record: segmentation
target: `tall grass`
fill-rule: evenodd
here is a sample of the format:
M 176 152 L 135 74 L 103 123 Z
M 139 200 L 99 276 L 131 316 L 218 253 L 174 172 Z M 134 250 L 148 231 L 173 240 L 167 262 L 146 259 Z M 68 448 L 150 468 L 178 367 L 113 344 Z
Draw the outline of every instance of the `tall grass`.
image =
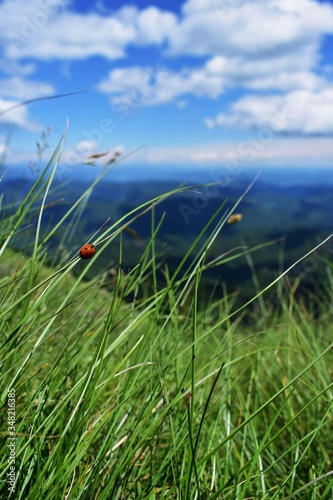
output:
M 164 199 L 164 195 L 144 204 L 109 227 L 105 227 L 92 241 L 99 248 L 95 259 L 111 245 L 119 245 L 119 260 L 112 292 L 104 287 L 109 278 L 107 270 L 90 281 L 84 280 L 94 260 L 86 261 L 80 272 L 72 273 L 79 264 L 78 251 L 83 241 L 55 267 L 46 266 L 47 246 L 56 231 L 68 231 L 64 226 L 71 216 L 78 220 L 89 193 L 103 177 L 98 178 L 55 226 L 43 233 L 41 223 L 64 143 L 63 137 L 48 164 L 16 211 L 1 219 L 0 281 L 1 363 L 1 498 L 36 499 L 204 499 L 289 498 L 330 499 L 333 495 L 332 436 L 332 357 L 332 307 L 330 301 L 318 305 L 316 318 L 281 284 L 279 311 L 263 302 L 265 290 L 257 289 L 252 300 L 235 310 L 226 291 L 202 307 L 199 298 L 202 275 L 205 270 L 243 254 L 243 249 L 210 261 L 210 250 L 227 219 L 223 204 L 195 239 L 173 274 L 164 266 L 164 284 L 158 280 L 159 260 L 154 241 L 163 220 L 155 220 L 154 207 Z M 151 237 L 136 266 L 125 274 L 122 270 L 122 231 L 137 217 L 148 210 L 151 214 Z M 37 203 L 39 207 L 37 222 L 30 230 L 35 235 L 29 254 L 13 252 L 10 242 L 29 221 Z M 241 321 L 255 299 L 259 305 L 253 322 Z M 12 436 L 16 437 L 14 462 L 10 460 L 9 443 Z M 325 292 L 331 298 L 333 285 L 328 275 Z M 14 466 L 15 485 L 12 492 L 8 482 Z M 15 399 L 15 410 L 9 405 L 9 400 Z M 284 271 L 276 281 L 283 283 Z M 14 410 L 16 419 L 7 420 Z M 177 190 L 166 195 L 176 196 Z M 209 228 L 209 236 L 202 240 Z

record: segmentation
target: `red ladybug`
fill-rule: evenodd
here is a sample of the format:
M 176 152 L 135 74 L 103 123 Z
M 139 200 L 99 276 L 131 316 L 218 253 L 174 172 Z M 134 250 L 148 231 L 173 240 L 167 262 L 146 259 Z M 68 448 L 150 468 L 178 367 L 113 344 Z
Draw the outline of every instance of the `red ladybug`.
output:
M 94 255 L 96 251 L 96 247 L 93 244 L 87 243 L 80 249 L 80 258 L 85 260 L 89 259 Z

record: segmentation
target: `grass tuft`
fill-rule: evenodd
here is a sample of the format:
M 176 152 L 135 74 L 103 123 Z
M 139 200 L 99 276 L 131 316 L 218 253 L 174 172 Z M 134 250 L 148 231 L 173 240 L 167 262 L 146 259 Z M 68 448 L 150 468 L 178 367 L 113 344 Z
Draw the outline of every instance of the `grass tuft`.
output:
M 220 299 L 210 298 L 204 308 L 200 303 L 200 288 L 204 271 L 243 255 L 252 267 L 251 250 L 244 246 L 210 261 L 210 250 L 230 216 L 222 204 L 189 247 L 175 271 L 171 272 L 157 253 L 155 240 L 163 220 L 156 220 L 154 208 L 168 196 L 176 196 L 182 188 L 158 197 L 138 207 L 112 225 L 104 224 L 92 243 L 99 248 L 95 258 L 112 244 L 119 247 L 119 261 L 112 271 L 113 290 L 105 286 L 110 277 L 110 269 L 105 269 L 92 280 L 85 280 L 94 259 L 79 265 L 78 248 L 63 251 L 61 261 L 49 266 L 48 245 L 55 233 L 63 232 L 72 239 L 91 192 L 109 170 L 103 172 L 54 227 L 42 230 L 42 222 L 67 133 L 27 195 L 2 211 L 1 224 L 0 272 L 1 378 L 0 486 L 1 498 L 36 499 L 201 499 L 294 498 L 329 499 L 333 497 L 332 452 L 333 409 L 332 356 L 332 273 L 327 271 L 326 300 L 316 305 L 316 315 L 310 313 L 285 284 L 284 279 L 294 266 L 284 271 L 263 291 L 260 287 L 253 268 L 255 290 L 253 298 L 235 310 L 232 297 L 222 290 Z M 122 269 L 123 231 L 146 212 L 151 213 L 151 237 L 136 265 L 125 274 Z M 13 251 L 13 245 L 23 228 L 28 227 L 37 209 L 37 222 L 29 230 L 32 236 L 28 253 Z M 266 291 L 278 285 L 279 306 L 269 305 L 263 300 Z M 254 303 L 259 304 L 253 321 L 242 321 Z M 72 218 L 73 225 L 64 226 Z

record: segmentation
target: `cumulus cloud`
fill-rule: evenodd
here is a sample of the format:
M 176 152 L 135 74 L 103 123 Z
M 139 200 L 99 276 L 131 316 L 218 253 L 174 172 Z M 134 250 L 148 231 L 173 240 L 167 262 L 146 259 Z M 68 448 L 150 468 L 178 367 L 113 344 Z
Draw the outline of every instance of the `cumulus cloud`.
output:
M 327 81 L 317 70 L 320 66 L 320 47 L 323 36 L 333 33 L 333 7 L 329 3 L 311 0 L 188 0 L 184 2 L 179 15 L 153 5 L 140 9 L 131 3 L 116 9 L 106 8 L 99 2 L 99 9 L 78 13 L 73 9 L 70 0 L 3 0 L 0 4 L 0 42 L 4 59 L 3 72 L 8 68 L 8 77 L 1 80 L 2 97 L 9 99 L 26 99 L 55 92 L 51 84 L 32 81 L 31 76 L 40 62 L 82 60 L 92 56 L 100 56 L 113 63 L 113 69 L 95 86 L 99 91 L 108 95 L 110 102 L 124 113 L 138 107 L 173 103 L 180 108 L 190 102 L 189 97 L 217 99 L 230 90 L 239 89 L 244 92 L 266 91 L 264 96 L 249 95 L 237 101 L 231 106 L 229 114 L 224 113 L 205 119 L 209 127 L 220 125 L 237 128 L 249 128 L 272 126 L 273 111 L 290 110 L 288 122 L 279 126 L 281 132 L 297 134 L 327 134 L 332 132 L 332 100 Z M 114 61 L 128 56 L 128 48 L 134 46 L 144 50 L 150 46 L 157 47 L 164 57 L 163 67 L 148 67 L 129 64 L 116 68 Z M 16 115 L 17 123 L 26 123 L 27 115 Z M 182 56 L 186 57 L 187 65 L 178 61 Z
M 124 47 L 134 38 L 135 34 L 132 28 L 123 25 L 115 18 L 103 18 L 96 14 L 85 15 L 70 13 L 63 13 L 49 23 L 48 27 L 37 29 L 34 37 L 28 38 L 23 30 L 16 35 L 8 35 L 9 42 L 6 47 L 8 57 L 18 58 L 31 57 L 42 60 L 57 59 L 85 59 L 90 56 L 100 55 L 108 59 L 116 59 L 124 57 L 125 53 Z
M 296 51 L 299 57 L 298 65 L 308 66 L 310 62 L 314 63 L 321 35 L 333 32 L 333 9 L 329 4 L 308 0 L 295 1 L 277 0 L 189 0 L 183 4 L 182 14 L 179 18 L 172 12 L 152 6 L 139 10 L 136 6 L 128 5 L 104 14 L 97 12 L 77 13 L 69 9 L 71 3 L 67 0 L 32 0 L 28 2 L 24 0 L 4 0 L 0 5 L 0 39 L 8 57 L 20 59 L 28 56 L 44 60 L 52 58 L 63 59 L 76 59 L 85 58 L 91 55 L 100 55 L 110 60 L 124 57 L 128 45 L 159 45 L 167 41 L 169 53 L 175 55 L 213 56 L 220 55 L 229 58 L 241 57 L 246 58 L 253 57 L 260 62 L 276 60 Z
M 98 83 L 97 90 L 109 94 L 111 103 L 121 103 L 130 107 L 146 106 L 164 104 L 175 101 L 185 96 L 207 97 L 213 99 L 217 99 L 228 90 L 237 87 L 242 87 L 255 90 L 286 91 L 292 91 L 296 89 L 308 89 L 313 91 L 324 88 L 328 85 L 324 78 L 309 71 L 303 71 L 295 69 L 291 71 L 277 67 L 272 71 L 268 65 L 263 64 L 256 72 L 251 71 L 249 62 L 245 64 L 238 58 L 228 60 L 221 56 L 215 56 L 201 66 L 195 67 L 184 67 L 178 71 L 172 71 L 166 68 L 133 66 L 114 69 L 109 72 L 108 76 Z
M 135 23 L 137 30 L 137 44 L 159 44 L 163 43 L 168 35 L 173 32 L 173 29 L 177 23 L 177 19 L 176 15 L 170 12 L 163 12 L 156 7 L 151 6 L 138 13 Z
M 186 95 L 193 95 L 199 97 L 204 97 L 217 98 L 223 91 L 224 83 L 224 79 L 223 75 L 212 72 L 206 64 L 201 68 L 184 68 L 178 72 L 172 71 L 157 67 L 147 67 L 145 68 L 137 66 L 111 70 L 107 78 L 103 80 L 97 85 L 97 89 L 102 92 L 111 94 L 111 102 L 115 104 L 121 103 L 130 107 L 137 107 L 141 105 L 151 105 L 164 104 Z
M 318 91 L 304 90 L 306 89 L 297 90 L 281 95 L 259 96 L 247 96 L 233 103 L 230 113 L 220 113 L 214 118 L 208 118 L 204 121 L 208 127 L 221 126 L 240 129 L 258 129 L 266 127 L 278 133 L 313 135 L 320 134 L 324 135 L 333 133 L 333 89 L 326 88 Z
M 203 0 L 188 0 L 183 7 L 183 17 L 174 28 L 169 37 L 169 53 L 175 57 L 183 55 L 206 57 L 205 69 L 219 77 L 224 83 L 223 89 L 239 87 L 244 89 L 289 91 L 299 89 L 319 90 L 328 85 L 325 78 L 315 73 L 320 64 L 320 48 L 323 35 L 333 33 L 333 9 L 331 5 L 311 0 L 233 0 L 214 0 L 210 2 Z
M 28 114 L 27 108 L 23 107 L 19 107 L 6 114 L 0 117 L 0 126 L 13 126 L 22 128 L 26 129 L 30 131 L 35 131 L 39 128 L 36 123 L 35 123 L 29 119 Z M 15 106 L 18 102 L 10 100 L 5 100 L 0 98 L 0 114 L 13 106 Z
M 2 97 L 14 98 L 22 100 L 26 100 L 38 97 L 45 95 L 50 95 L 54 94 L 55 90 L 53 85 L 31 80 L 28 80 L 19 76 L 13 76 L 9 78 L 0 79 L 0 85 Z
M 130 5 L 102 14 L 98 12 L 77 13 L 71 10 L 69 0 L 30 0 L 4 0 L 0 5 L 0 39 L 7 57 L 14 59 L 29 57 L 42 60 L 57 59 L 81 59 L 94 55 L 99 55 L 110 60 L 125 57 L 128 45 L 159 45 L 166 42 L 170 54 L 213 57 L 218 55 L 228 59 L 233 64 L 252 63 L 252 73 L 264 66 L 282 66 L 287 72 L 295 62 L 297 70 L 307 70 L 316 62 L 321 36 L 333 32 L 333 10 L 330 5 L 312 0 L 227 0 L 189 0 L 184 3 L 181 16 L 177 17 L 174 13 L 152 6 L 140 10 Z
M 333 8 L 329 5 L 319 3 L 313 0 L 304 0 L 291 2 L 270 0 L 215 0 L 211 2 L 204 0 L 189 0 L 183 4 L 182 15 L 176 23 L 174 17 L 170 18 L 168 29 L 160 29 L 168 41 L 168 53 L 174 57 L 186 55 L 206 57 L 206 61 L 195 66 L 195 62 L 189 67 L 183 67 L 177 71 L 164 68 L 165 80 L 161 78 L 159 84 L 151 87 L 139 104 L 146 105 L 163 104 L 190 95 L 216 99 L 229 89 L 238 88 L 257 90 L 289 92 L 300 89 L 316 91 L 323 89 L 327 86 L 327 80 L 313 70 L 319 65 L 319 50 L 323 34 L 333 32 Z M 99 90 L 110 93 L 111 102 L 124 102 L 136 86 L 145 85 L 144 69 L 129 67 L 112 71 L 98 86 Z M 157 16 L 157 10 L 154 8 L 149 16 Z
M 0 41 L 3 45 L 6 56 L 11 59 L 22 59 L 26 57 L 31 57 L 39 60 L 60 59 L 85 59 L 90 56 L 98 55 L 110 60 L 122 58 L 126 56 L 126 49 L 129 44 L 145 45 L 162 43 L 166 38 L 167 33 L 171 32 L 177 20 L 175 14 L 161 10 L 153 6 L 140 10 L 135 7 L 124 7 L 108 15 L 103 15 L 97 12 L 77 13 L 68 9 L 69 4 L 68 0 L 57 0 L 41 2 L 37 0 L 32 0 L 28 3 L 24 0 L 4 0 L 0 7 Z
M 48 1 L 42 2 L 35 0 L 28 2 L 21 0 L 4 0 L 0 6 L 0 37 L 6 56 L 13 59 L 19 59 L 30 57 L 41 60 L 58 59 L 83 59 L 93 55 L 100 55 L 108 59 L 114 59 L 124 57 L 127 44 L 135 40 L 136 32 L 134 27 L 113 16 L 104 16 L 94 13 L 80 14 L 66 9 L 70 3 L 64 0 Z
M 202 0 L 188 0 L 183 7 L 183 17 L 173 31 L 169 38 L 170 50 L 172 54 L 211 55 L 218 54 L 226 56 L 232 56 L 236 54 L 253 55 L 257 57 L 274 57 L 292 50 L 306 46 L 317 46 L 322 33 L 333 33 L 333 9 L 329 4 L 317 2 L 313 0 L 254 0 L 213 0 L 209 2 Z
M 69 0 L 30 0 L 4 0 L 0 5 L 0 42 L 8 59 L 14 61 L 28 57 L 45 61 L 52 59 L 73 60 L 99 55 L 109 60 L 123 59 L 129 46 L 163 45 L 169 54 L 175 57 L 185 55 L 207 57 L 206 61 L 196 68 L 189 69 L 183 68 L 177 73 L 169 70 L 170 90 L 159 87 L 160 94 L 153 99 L 147 99 L 145 103 L 166 102 L 186 93 L 192 93 L 197 96 L 218 97 L 226 88 L 239 87 L 258 89 L 277 89 L 286 91 L 298 88 L 316 89 L 324 85 L 323 79 L 312 72 L 318 62 L 320 42 L 323 35 L 333 32 L 333 8 L 328 4 L 310 0 L 218 0 L 189 0 L 183 4 L 181 16 L 177 17 L 174 13 L 152 6 L 140 10 L 132 5 L 126 5 L 115 11 L 78 13 L 71 10 Z M 116 71 L 108 76 L 109 82 L 115 85 Z M 106 79 L 98 87 L 105 92 Z M 135 70 L 124 69 L 124 77 Z M 175 86 L 180 86 L 180 91 L 176 92 Z
M 313 89 L 323 88 L 327 83 L 323 77 L 317 75 L 309 69 L 310 62 L 312 58 L 311 54 L 307 54 L 306 60 L 302 59 L 300 55 L 295 52 L 273 60 L 265 60 L 246 58 L 239 56 L 227 58 L 223 56 L 215 56 L 211 58 L 206 62 L 205 67 L 206 71 L 210 74 L 223 79 L 226 88 L 243 87 L 243 88 L 263 90 L 277 90 L 286 91 L 300 88 Z

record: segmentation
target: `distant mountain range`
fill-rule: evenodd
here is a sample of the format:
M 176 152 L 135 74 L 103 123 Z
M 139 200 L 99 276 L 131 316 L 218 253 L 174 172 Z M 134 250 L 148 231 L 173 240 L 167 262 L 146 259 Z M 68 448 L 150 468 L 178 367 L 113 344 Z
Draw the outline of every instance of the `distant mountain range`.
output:
M 280 171 L 264 172 L 235 210 L 243 215 L 242 221 L 232 226 L 226 224 L 211 251 L 211 259 L 240 246 L 253 247 L 276 239 L 274 244 L 251 254 L 261 288 L 265 286 L 275 278 L 280 270 L 289 266 L 332 232 L 333 194 L 333 170 L 310 171 L 297 169 L 293 173 Z M 164 220 L 157 238 L 157 247 L 163 260 L 173 269 L 177 265 L 187 249 L 216 210 L 224 203 L 221 216 L 231 209 L 255 176 L 255 172 L 246 171 L 246 175 L 239 175 L 225 185 L 218 185 L 210 188 L 200 187 L 168 197 L 154 209 L 155 226 L 164 215 Z M 110 177 L 96 186 L 87 200 L 83 215 L 74 225 L 75 231 L 70 233 L 68 241 L 62 241 L 63 231 L 52 240 L 52 248 L 56 248 L 60 243 L 72 249 L 78 249 L 110 216 L 110 224 L 148 200 L 179 187 L 182 178 L 179 173 L 179 179 L 168 180 L 148 179 L 122 180 Z M 43 218 L 43 228 L 49 227 L 57 222 L 88 187 L 88 182 L 70 178 L 65 182 L 55 181 Z M 245 256 L 207 272 L 205 277 L 208 288 L 217 280 L 225 282 L 229 290 L 242 289 L 245 298 L 254 294 L 251 270 Z M 151 233 L 151 214 L 147 213 L 130 225 L 135 233 L 124 233 L 123 268 L 129 268 L 135 265 Z M 327 258 L 333 259 L 333 243 L 329 243 L 312 260 L 311 266 L 304 261 L 292 277 L 302 274 L 305 285 L 314 286 Z M 18 204 L 20 199 L 28 192 L 32 184 L 31 179 L 23 180 L 12 176 L 4 179 L 0 185 L 4 205 Z M 110 247 L 109 253 L 105 252 L 96 261 L 96 271 L 118 263 L 118 247 Z M 197 183 L 212 182 L 211 177 L 203 172 L 194 172 L 193 178 Z M 29 232 L 25 231 L 25 240 L 22 235 L 15 242 L 16 247 L 29 248 Z M 188 185 L 188 172 L 183 174 L 183 183 Z M 9 213 L 5 208 L 4 214 Z

